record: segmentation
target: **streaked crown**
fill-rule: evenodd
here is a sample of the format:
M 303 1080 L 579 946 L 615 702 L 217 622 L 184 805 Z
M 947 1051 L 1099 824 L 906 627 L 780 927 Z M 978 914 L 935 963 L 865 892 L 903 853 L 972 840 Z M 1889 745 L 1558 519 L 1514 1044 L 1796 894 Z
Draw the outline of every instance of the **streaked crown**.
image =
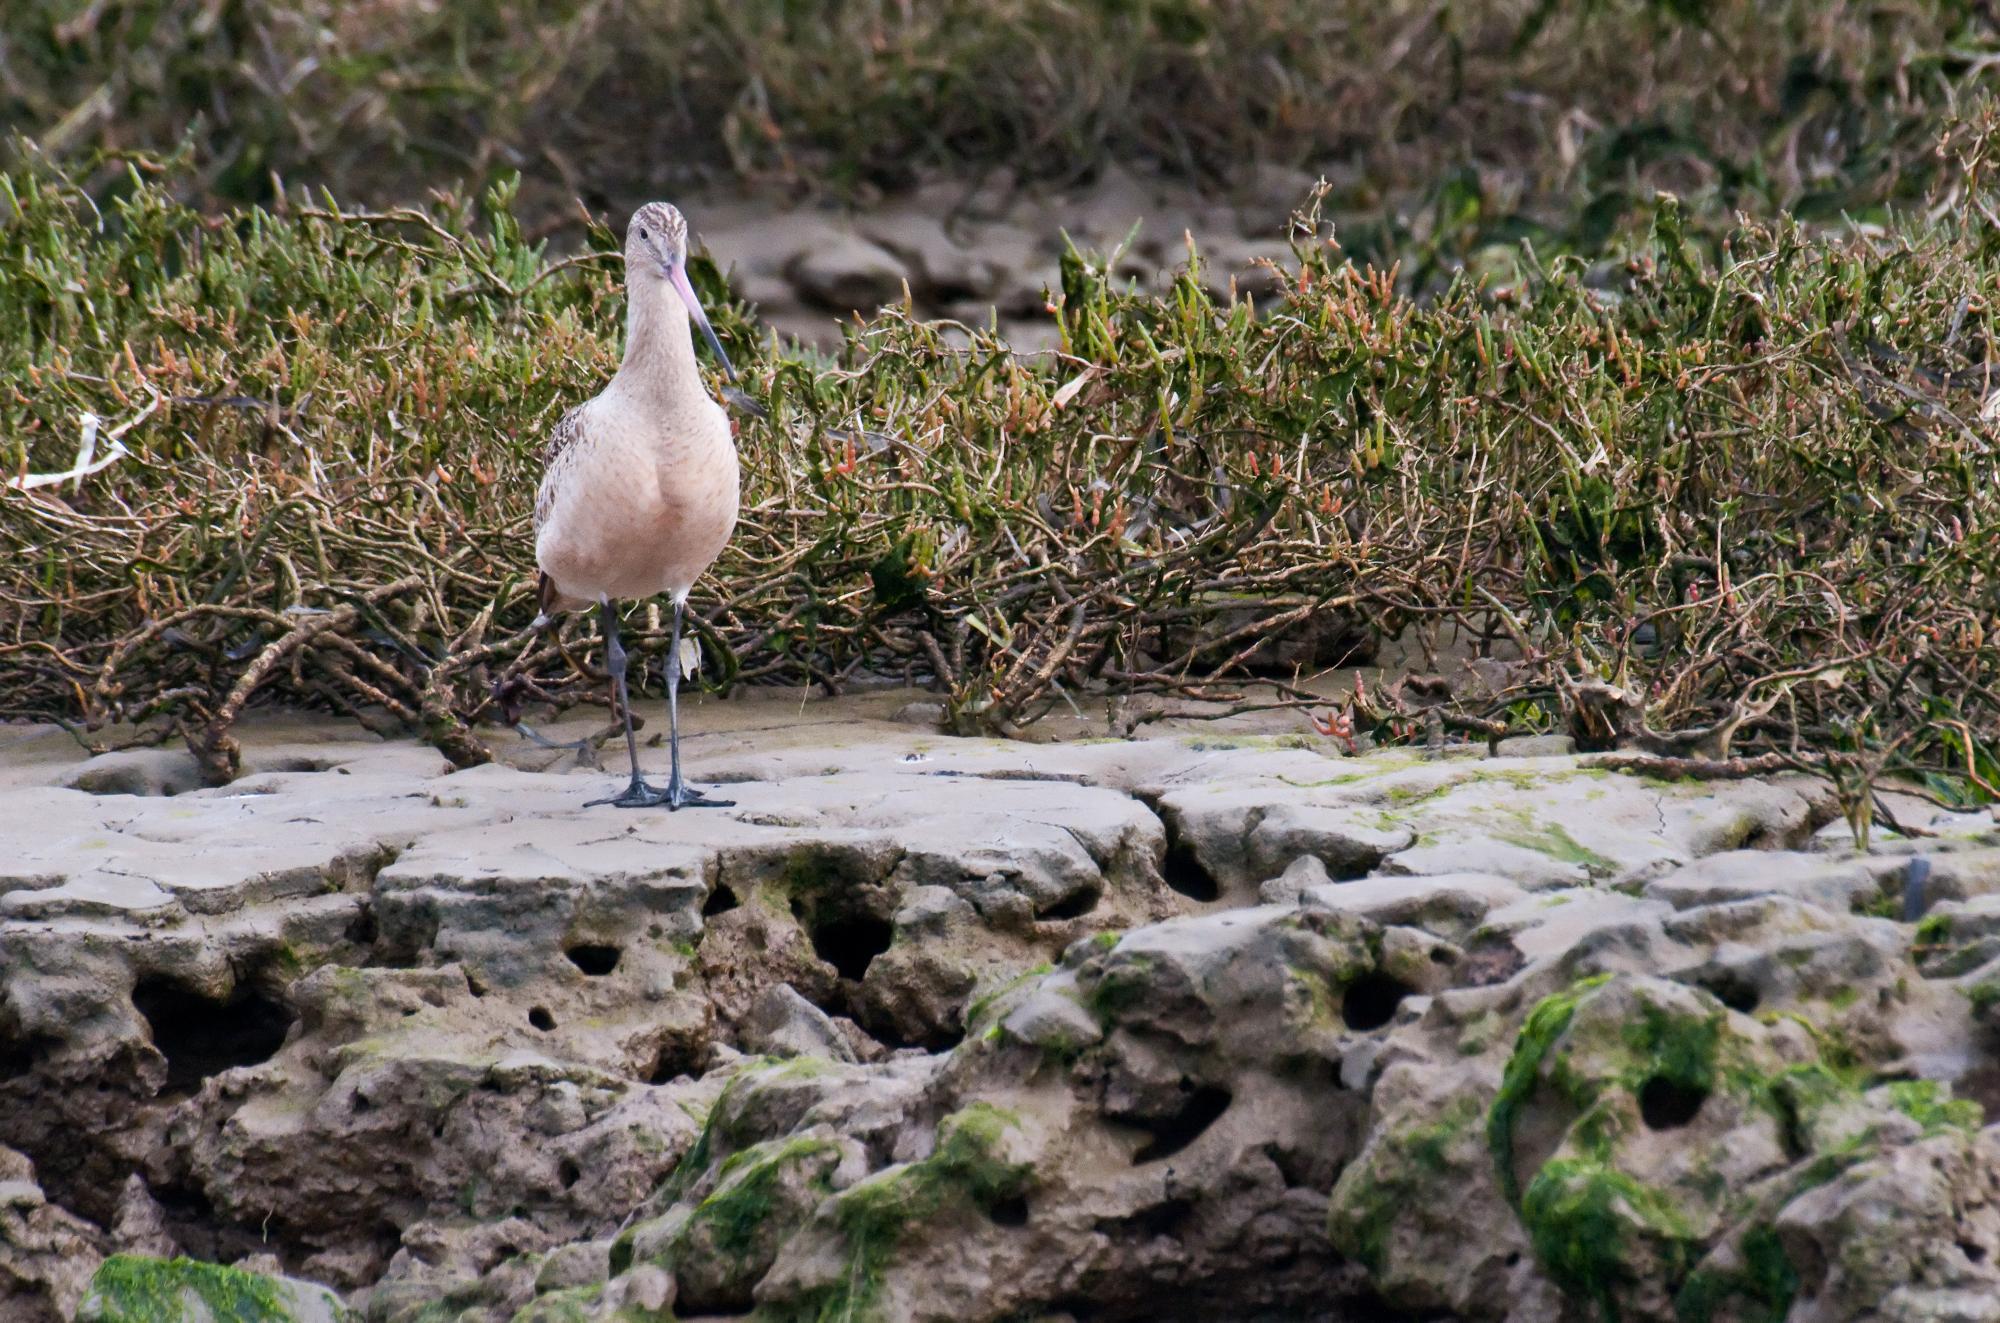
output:
M 671 204 L 656 201 L 645 204 L 634 213 L 628 227 L 628 250 L 635 241 L 647 245 L 665 257 L 684 256 L 687 250 L 688 226 L 682 214 Z

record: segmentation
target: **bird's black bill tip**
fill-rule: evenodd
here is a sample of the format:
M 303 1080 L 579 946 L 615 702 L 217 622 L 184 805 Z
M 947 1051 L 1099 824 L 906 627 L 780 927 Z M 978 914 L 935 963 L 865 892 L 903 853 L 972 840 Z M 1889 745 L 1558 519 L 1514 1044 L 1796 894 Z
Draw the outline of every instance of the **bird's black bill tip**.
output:
M 702 317 L 698 322 L 699 326 L 722 368 L 727 382 L 733 385 L 737 380 L 737 375 L 729 358 L 719 338 L 706 319 Z
M 686 274 L 684 263 L 677 263 L 668 268 L 668 275 L 686 305 L 692 320 L 719 361 L 728 382 L 734 384 L 738 378 L 718 336 L 710 323 Z

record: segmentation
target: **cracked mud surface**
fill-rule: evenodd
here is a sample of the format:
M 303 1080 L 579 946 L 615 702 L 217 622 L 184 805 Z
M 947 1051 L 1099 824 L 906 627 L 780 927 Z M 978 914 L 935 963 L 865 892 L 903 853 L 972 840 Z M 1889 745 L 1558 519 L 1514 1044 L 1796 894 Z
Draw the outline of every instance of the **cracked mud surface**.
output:
M 1604 772 L 1575 757 L 1334 756 L 1319 742 L 1213 729 L 1046 745 L 948 739 L 891 720 L 883 703 L 836 710 L 769 704 L 704 709 L 690 772 L 730 788 L 734 809 L 673 814 L 582 808 L 617 775 L 523 746 L 516 764 L 451 772 L 433 751 L 305 719 L 269 718 L 246 735 L 246 775 L 222 790 L 196 789 L 184 754 L 156 749 L 85 759 L 60 733 L 8 729 L 0 786 L 0 1318 L 119 1317 L 110 1286 L 162 1256 L 234 1264 L 288 1292 L 285 1316 L 383 1319 L 758 1318 L 1933 1318 L 2000 1289 L 2000 1145 L 1982 1127 L 2000 1092 L 1991 1019 L 2000 988 L 2000 850 L 1989 819 L 1898 805 L 1939 835 L 1854 856 L 1815 782 L 1664 783 Z M 1924 854 L 1920 923 L 1901 921 L 1913 850 Z

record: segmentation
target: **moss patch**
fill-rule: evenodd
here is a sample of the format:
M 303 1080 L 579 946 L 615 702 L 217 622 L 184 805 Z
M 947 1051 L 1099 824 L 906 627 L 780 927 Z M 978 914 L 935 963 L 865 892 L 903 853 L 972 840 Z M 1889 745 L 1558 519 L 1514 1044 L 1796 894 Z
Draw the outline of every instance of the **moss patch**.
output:
M 1987 980 L 1962 989 L 1975 1015 L 1986 1015 L 1996 1004 L 2000 1004 L 2000 981 Z
M 1984 1110 L 1973 1100 L 1952 1098 L 1948 1087 L 1932 1080 L 1894 1081 L 1886 1086 L 1891 1105 L 1919 1123 L 1927 1136 L 1938 1134 L 1948 1129 L 1958 1129 L 1972 1134 L 1984 1125 Z
M 987 1014 L 1000 998 L 1031 980 L 1052 973 L 1052 966 L 1046 962 L 1035 965 L 1010 978 L 992 990 L 973 999 L 968 1003 L 964 1016 L 963 1025 L 968 1034 L 976 1031 Z M 1119 935 L 1115 933 L 1099 933 L 1094 940 L 1101 946 L 1115 945 Z M 1108 944 L 1101 940 L 1107 937 L 1111 939 Z
M 1481 1110 L 1475 1098 L 1462 1096 L 1452 1100 L 1433 1122 L 1387 1134 L 1364 1160 L 1351 1165 L 1336 1185 L 1329 1207 L 1328 1234 L 1337 1250 L 1378 1274 L 1384 1270 L 1389 1236 L 1398 1218 L 1421 1206 L 1452 1168 L 1450 1149 L 1477 1121 Z
M 939 1124 L 937 1148 L 924 1160 L 880 1171 L 837 1195 L 832 1205 L 831 1216 L 848 1247 L 850 1269 L 836 1284 L 821 1288 L 797 1300 L 759 1310 L 760 1317 L 796 1323 L 833 1323 L 875 1318 L 883 1271 L 908 1227 L 965 1209 L 990 1214 L 1004 1202 L 1020 1198 L 1033 1186 L 1032 1165 L 1008 1163 L 996 1155 L 1007 1129 L 1018 1127 L 1018 1119 L 1004 1109 L 977 1102 L 947 1117 Z
M 117 1253 L 104 1261 L 91 1280 L 90 1292 L 78 1317 L 100 1323 L 179 1323 L 201 1317 L 188 1306 L 198 1302 L 213 1319 L 230 1323 L 292 1323 L 296 1316 L 289 1293 L 270 1278 L 224 1266 L 185 1258 L 163 1259 Z
M 1884 890 L 1871 894 L 1857 897 L 1851 904 L 1851 912 L 1857 915 L 1895 920 L 1901 918 L 1903 910 L 1903 899 L 1893 891 Z
M 1610 876 L 1620 870 L 1617 862 L 1582 845 L 1560 824 L 1535 824 L 1527 828 L 1498 830 L 1493 833 L 1497 838 L 1518 846 L 1540 852 L 1561 862 L 1578 865 L 1594 877 Z
M 732 1155 L 719 1170 L 716 1190 L 696 1207 L 679 1238 L 683 1241 L 705 1231 L 718 1253 L 740 1259 L 758 1248 L 760 1238 L 783 1229 L 773 1224 L 778 1211 L 775 1197 L 785 1170 L 826 1154 L 837 1158 L 838 1146 L 828 1140 L 810 1138 L 796 1138 L 760 1144 Z M 830 1193 L 830 1162 L 810 1179 L 817 1190 Z
M 1642 1008 L 1639 1020 L 1625 1027 L 1623 1040 L 1634 1056 L 1634 1066 L 1627 1083 L 1639 1084 L 1651 1079 L 1659 1079 L 1688 1090 L 1706 1093 L 1714 1089 L 1717 1082 L 1717 1064 L 1726 1025 L 1726 1011 L 1719 1006 L 1708 1016 L 1696 1017 L 1671 1014 L 1648 1002 Z
M 1525 1020 L 1504 1073 L 1502 1083 L 1488 1114 L 1487 1134 L 1496 1172 L 1507 1201 L 1518 1206 L 1521 1197 L 1520 1186 L 1514 1171 L 1514 1127 L 1520 1112 L 1536 1092 L 1542 1063 L 1555 1042 L 1568 1027 L 1579 1001 L 1589 992 L 1609 981 L 1609 974 L 1583 979 L 1564 991 L 1546 997 L 1533 1008 Z
M 1627 1289 L 1645 1279 L 1677 1290 L 1675 1310 L 1683 1323 L 1703 1323 L 1712 1318 L 1781 1321 L 1797 1293 L 1800 1280 L 1770 1225 L 1781 1207 L 1875 1153 L 1885 1104 L 1912 1118 L 1930 1135 L 1956 1130 L 1973 1133 L 1985 1122 L 1981 1108 L 1934 1081 L 1896 1081 L 1870 1091 L 1865 1071 L 1834 1035 L 1814 1029 L 1820 1059 L 1767 1071 L 1730 1035 L 1728 1011 L 1705 996 L 1693 1011 L 1639 996 L 1616 1017 L 1592 1014 L 1586 1030 L 1574 1027 L 1576 1010 L 1601 979 L 1586 980 L 1545 999 L 1529 1011 L 1488 1119 L 1488 1142 L 1502 1188 L 1517 1208 L 1539 1261 L 1554 1281 L 1612 1321 Z M 1682 1193 L 1648 1186 L 1617 1166 L 1619 1144 L 1636 1108 L 1647 1125 L 1659 1128 L 1688 1122 L 1713 1093 L 1768 1111 L 1782 1128 L 1784 1145 L 1797 1162 L 1749 1200 L 1736 1199 L 1716 1172 L 1695 1172 L 1678 1180 Z M 1577 1107 L 1558 1152 L 1517 1191 L 1513 1131 L 1522 1110 L 1543 1086 Z M 1734 1253 L 1713 1255 L 1703 1269 L 1700 1207 L 1709 1207 L 1734 1227 Z M 1570 1054 L 1611 1065 L 1584 1076 L 1575 1070 Z M 1605 1032 L 1616 1042 L 1606 1055 Z
M 1767 1225 L 1758 1225 L 1744 1234 L 1740 1247 L 1741 1267 L 1733 1272 L 1702 1268 L 1693 1273 L 1675 1298 L 1676 1317 L 1683 1323 L 1709 1323 L 1728 1303 L 1737 1306 L 1725 1316 L 1746 1323 L 1784 1323 L 1801 1282 L 1784 1253 L 1775 1231 Z
M 1664 1194 L 1603 1163 L 1588 1159 L 1558 1159 L 1543 1165 L 1522 1197 L 1521 1213 L 1537 1257 L 1547 1272 L 1566 1291 L 1596 1303 L 1606 1321 L 1617 1318 L 1614 1293 L 1626 1281 L 1632 1254 L 1628 1244 L 1635 1236 L 1653 1240 L 1669 1274 L 1679 1276 L 1693 1256 L 1696 1243 L 1692 1231 Z
M 1109 1026 L 1124 1011 L 1147 1000 L 1152 984 L 1153 960 L 1141 955 L 1127 957 L 1103 971 L 1085 993 L 1084 1007 L 1102 1024 Z

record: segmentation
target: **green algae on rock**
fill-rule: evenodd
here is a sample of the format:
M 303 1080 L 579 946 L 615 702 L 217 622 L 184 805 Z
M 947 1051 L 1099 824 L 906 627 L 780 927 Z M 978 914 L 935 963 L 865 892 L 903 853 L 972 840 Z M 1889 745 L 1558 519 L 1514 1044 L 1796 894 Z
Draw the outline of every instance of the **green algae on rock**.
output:
M 829 1281 L 821 1282 L 790 1298 L 763 1302 L 758 1315 L 775 1323 L 832 1323 L 836 1320 L 865 1320 L 879 1317 L 876 1300 L 884 1270 L 909 1226 L 960 1213 L 996 1214 L 1007 1203 L 1022 1198 L 1035 1184 L 1032 1163 L 1008 1161 L 1002 1154 L 1006 1133 L 1019 1127 L 1019 1121 L 1002 1108 L 979 1101 L 945 1117 L 938 1125 L 937 1145 L 928 1158 L 876 1172 L 830 1199 L 815 1222 L 832 1225 L 846 1250 L 845 1266 Z
M 833 1191 L 835 1171 L 852 1146 L 827 1136 L 805 1135 L 760 1143 L 733 1153 L 700 1186 L 709 1192 L 690 1208 L 680 1206 L 659 1219 L 634 1225 L 619 1242 L 630 1247 L 628 1259 L 655 1263 L 672 1271 L 683 1299 L 697 1312 L 718 1312 L 749 1307 L 752 1289 L 768 1270 L 783 1244 Z
M 163 1259 L 119 1253 L 106 1259 L 92 1278 L 90 1290 L 77 1312 L 78 1323 L 346 1323 L 353 1317 L 330 1291 L 306 1282 L 274 1278 L 221 1265 L 183 1258 Z
M 1479 1140 L 1480 1102 L 1469 1092 L 1452 1100 L 1437 1119 L 1402 1130 L 1388 1129 L 1342 1172 L 1330 1199 L 1327 1232 L 1337 1248 L 1379 1275 L 1386 1269 L 1389 1244 L 1398 1220 L 1425 1206 L 1430 1190 L 1463 1185 L 1476 1176 L 1485 1155 Z M 1442 1211 L 1448 1220 L 1462 1209 L 1456 1205 Z
M 1606 1320 L 1671 1318 L 1696 1323 L 1748 1308 L 1748 1317 L 1782 1319 L 1798 1288 L 1798 1270 L 1774 1229 L 1785 1207 L 1891 1145 L 1978 1128 L 1981 1109 L 1934 1081 L 1898 1081 L 1868 1091 L 1852 1066 L 1822 1058 L 1828 1040 L 1778 1015 L 1765 1024 L 1729 1010 L 1707 993 L 1653 978 L 1597 976 L 1545 997 L 1528 1014 L 1487 1119 L 1495 1175 L 1529 1235 L 1537 1260 L 1551 1279 Z

